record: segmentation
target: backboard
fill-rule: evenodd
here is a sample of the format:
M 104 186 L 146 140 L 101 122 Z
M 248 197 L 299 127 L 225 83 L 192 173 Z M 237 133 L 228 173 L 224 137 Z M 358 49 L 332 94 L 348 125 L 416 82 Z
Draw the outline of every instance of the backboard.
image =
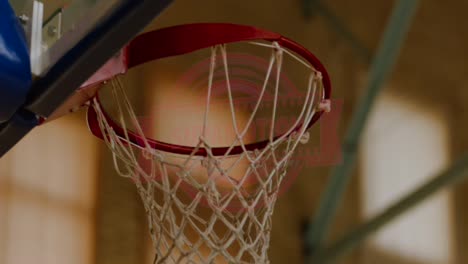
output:
M 90 31 L 94 29 L 106 18 L 107 18 L 117 11 L 126 1 L 120 0 L 74 0 L 70 1 L 62 0 L 54 0 L 45 2 L 29 0 L 13 0 L 11 2 L 16 14 L 23 24 L 29 44 L 30 49 L 31 65 L 33 75 L 39 77 L 52 67 L 58 60 L 77 45 Z
M 30 51 L 31 70 L 34 80 L 26 101 L 18 110 L 9 122 L 0 126 L 0 157 L 38 123 L 38 117 L 47 117 L 58 107 L 79 87 L 94 73 L 123 47 L 172 2 L 172 0 L 49 0 L 45 1 L 31 0 L 9 0 L 24 28 Z

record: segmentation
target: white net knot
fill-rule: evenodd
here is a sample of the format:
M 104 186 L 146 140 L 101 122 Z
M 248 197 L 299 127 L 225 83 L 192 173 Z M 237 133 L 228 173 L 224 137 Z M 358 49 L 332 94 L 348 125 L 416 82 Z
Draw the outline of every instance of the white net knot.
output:
M 212 156 L 208 156 L 202 159 L 201 160 L 201 164 L 206 170 L 208 175 L 212 175 L 218 164 L 218 162 L 216 159 L 211 157 Z
M 308 131 L 304 133 L 299 140 L 301 144 L 307 144 L 309 142 L 310 138 L 310 131 L 309 133 Z
M 321 111 L 325 111 L 323 112 L 329 113 L 331 110 L 331 100 L 327 99 L 322 100 L 319 104 L 318 107 L 318 109 Z

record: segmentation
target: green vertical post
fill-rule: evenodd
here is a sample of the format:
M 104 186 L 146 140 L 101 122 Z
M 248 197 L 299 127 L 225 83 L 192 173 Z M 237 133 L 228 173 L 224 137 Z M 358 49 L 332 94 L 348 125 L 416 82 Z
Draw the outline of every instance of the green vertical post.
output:
M 384 34 L 379 48 L 371 66 L 369 82 L 361 101 L 353 115 L 349 131 L 344 141 L 343 148 L 343 162 L 334 168 L 329 183 L 325 190 L 315 219 L 312 223 L 311 229 L 306 233 L 306 242 L 313 254 L 320 248 L 332 221 L 336 210 L 339 205 L 354 166 L 357 154 L 357 148 L 360 141 L 360 137 L 364 129 L 370 110 L 386 79 L 393 68 L 409 27 L 418 5 L 419 0 L 399 0 L 396 5 L 391 16 L 386 30 Z

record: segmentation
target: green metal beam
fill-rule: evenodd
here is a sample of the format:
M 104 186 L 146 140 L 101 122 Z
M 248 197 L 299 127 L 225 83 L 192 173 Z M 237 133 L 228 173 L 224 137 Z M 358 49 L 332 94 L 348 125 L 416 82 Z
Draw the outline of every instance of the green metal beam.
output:
M 445 187 L 456 184 L 468 176 L 468 152 L 451 167 L 418 188 L 389 207 L 383 212 L 354 230 L 340 240 L 324 250 L 317 253 L 314 259 L 315 263 L 328 263 L 332 262 L 342 255 L 350 250 L 361 242 L 370 235 L 385 225 L 424 200 L 431 196 L 431 195 Z
M 386 30 L 383 36 L 382 41 L 373 62 L 371 66 L 369 82 L 361 101 L 353 115 L 349 131 L 344 141 L 343 150 L 343 162 L 334 168 L 328 185 L 324 192 L 315 220 L 312 223 L 311 229 L 306 233 L 306 244 L 313 253 L 319 250 L 332 222 L 336 210 L 339 205 L 354 166 L 357 154 L 357 148 L 372 106 L 383 85 L 391 71 L 395 63 L 409 27 L 418 5 L 419 0 L 399 0 L 396 5 L 391 16 Z

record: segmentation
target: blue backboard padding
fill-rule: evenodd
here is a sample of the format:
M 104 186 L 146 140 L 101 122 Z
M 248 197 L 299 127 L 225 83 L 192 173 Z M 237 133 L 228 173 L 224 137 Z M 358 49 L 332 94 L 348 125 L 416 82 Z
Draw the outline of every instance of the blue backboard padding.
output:
M 12 8 L 7 0 L 0 0 L 0 123 L 6 122 L 18 109 L 25 101 L 28 91 L 31 86 L 32 76 L 31 77 L 30 61 L 28 52 L 27 43 L 24 32 Z

